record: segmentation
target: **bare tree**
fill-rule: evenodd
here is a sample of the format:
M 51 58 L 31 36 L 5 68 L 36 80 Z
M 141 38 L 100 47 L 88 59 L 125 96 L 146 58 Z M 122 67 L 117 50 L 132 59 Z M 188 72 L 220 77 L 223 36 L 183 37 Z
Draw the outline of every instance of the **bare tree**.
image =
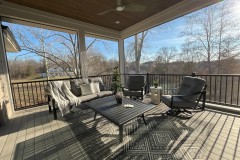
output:
M 140 63 L 143 53 L 144 42 L 145 42 L 147 34 L 148 34 L 148 30 L 147 30 L 145 31 L 144 31 L 138 34 L 135 34 L 134 37 L 133 41 L 130 43 L 128 45 L 127 53 L 125 55 L 125 60 L 127 64 L 128 65 L 132 64 L 133 61 L 135 65 L 135 67 L 134 67 L 137 74 L 140 73 Z
M 54 64 L 61 68 L 64 72 L 68 74 L 68 76 L 72 77 L 73 76 L 69 74 L 69 70 L 73 71 L 74 75 L 74 77 L 79 77 L 80 75 L 80 57 L 78 49 L 77 35 L 75 34 L 66 33 L 49 30 L 38 28 L 23 26 L 16 25 L 12 25 L 11 28 L 15 34 L 16 37 L 22 49 L 25 53 L 20 55 L 21 56 L 31 55 L 34 54 L 38 56 L 40 56 L 48 60 L 49 63 L 47 67 L 48 67 Z M 18 56 L 17 55 L 16 59 L 20 57 Z
M 201 54 L 202 60 L 206 60 L 208 65 L 208 73 L 210 74 L 216 72 L 212 66 L 212 60 L 218 60 L 216 73 L 220 73 L 221 62 L 224 58 L 224 54 L 228 56 L 226 58 L 238 56 L 240 51 L 237 51 L 238 45 L 240 41 L 239 36 L 238 27 L 231 17 L 232 5 L 227 1 L 219 4 L 208 7 L 197 12 L 193 13 L 186 17 L 186 24 L 185 29 L 182 33 L 182 35 L 186 36 L 186 41 L 191 43 L 195 43 L 195 47 L 199 52 Z
M 169 73 L 170 69 L 169 71 L 170 67 L 169 66 L 171 61 L 176 57 L 178 53 L 177 52 L 176 48 L 174 47 L 163 47 L 161 48 L 160 48 L 157 54 L 157 55 L 156 59 L 158 63 L 162 63 L 164 65 L 163 70 L 164 73 Z

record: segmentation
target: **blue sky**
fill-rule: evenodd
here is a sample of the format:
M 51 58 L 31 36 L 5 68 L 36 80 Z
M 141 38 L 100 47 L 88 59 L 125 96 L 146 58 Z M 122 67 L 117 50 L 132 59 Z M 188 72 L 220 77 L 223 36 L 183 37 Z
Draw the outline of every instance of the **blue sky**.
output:
M 164 47 L 172 47 L 172 46 L 179 50 L 180 50 L 181 46 L 184 41 L 184 37 L 179 36 L 181 32 L 184 28 L 184 21 L 185 17 L 184 16 L 174 20 L 153 28 L 149 30 L 148 36 L 146 38 L 144 51 L 148 57 L 149 58 L 153 60 L 155 57 L 155 55 L 159 49 L 159 48 Z M 103 54 L 105 58 L 110 59 L 118 59 L 118 44 L 116 41 L 112 41 L 100 39 L 99 39 L 94 43 L 93 47 L 96 51 L 97 50 Z M 233 8 L 233 18 L 240 22 L 240 1 L 238 0 L 230 0 L 231 2 L 235 2 L 235 6 Z M 18 53 L 8 53 L 8 58 L 10 59 L 14 59 L 15 57 L 25 53 L 23 50 L 22 52 Z M 125 47 L 125 53 L 127 48 L 128 44 L 132 42 L 134 37 L 130 37 L 126 39 L 125 39 L 124 43 Z M 41 59 L 33 54 L 28 54 L 30 55 L 20 57 L 23 59 L 27 59 L 32 58 L 37 59 Z M 86 45 L 88 46 L 94 38 L 90 37 L 86 37 Z M 5 23 L 3 24 L 7 25 L 9 24 Z M 214 5 L 218 5 L 220 4 L 216 4 Z

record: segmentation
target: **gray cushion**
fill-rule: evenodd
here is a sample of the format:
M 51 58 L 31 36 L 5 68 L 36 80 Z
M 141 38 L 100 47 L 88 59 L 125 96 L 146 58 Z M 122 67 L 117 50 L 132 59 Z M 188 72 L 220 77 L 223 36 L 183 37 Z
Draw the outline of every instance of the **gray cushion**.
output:
M 174 96 L 173 99 L 173 103 L 171 108 L 175 109 L 178 108 L 191 109 L 196 106 L 196 103 L 195 102 L 191 102 L 187 101 L 184 99 L 177 97 Z M 171 97 L 173 96 L 169 95 L 162 95 L 161 97 L 161 101 L 168 106 L 171 106 Z
M 93 94 L 94 93 L 92 89 L 91 84 L 81 84 L 80 86 L 81 90 L 81 94 L 82 96 L 87 95 Z
M 103 97 L 108 96 L 113 94 L 113 92 L 111 91 L 102 91 L 98 93 L 97 94 L 98 97 Z
M 82 96 L 78 97 L 81 99 L 81 102 L 84 102 L 92 100 L 98 97 L 97 94 L 92 94 L 90 95 Z
M 124 88 L 123 90 L 124 96 L 132 96 L 141 97 L 142 95 L 141 91 L 131 91 L 129 90 Z M 144 91 L 143 94 L 144 96 Z
M 130 76 L 129 78 L 128 89 L 132 91 L 139 91 L 143 86 L 144 88 L 145 83 L 145 79 L 144 76 Z
M 181 84 L 180 88 L 178 92 L 178 95 L 192 95 L 198 93 L 200 93 L 203 89 L 205 85 L 205 80 L 200 78 L 196 77 L 185 76 Z M 188 97 L 184 98 L 189 101 L 194 101 L 198 98 L 199 94 L 194 96 Z
M 100 91 L 104 91 L 105 89 L 105 84 L 104 86 L 103 81 L 101 77 L 92 77 L 94 78 L 89 78 L 89 81 L 94 83 L 96 82 L 100 83 L 99 84 Z
M 79 97 L 77 96 L 81 96 L 81 92 L 80 85 L 83 84 L 89 84 L 89 82 L 87 78 L 81 78 L 79 79 L 75 79 L 70 81 L 71 89 L 72 93 L 76 96 Z

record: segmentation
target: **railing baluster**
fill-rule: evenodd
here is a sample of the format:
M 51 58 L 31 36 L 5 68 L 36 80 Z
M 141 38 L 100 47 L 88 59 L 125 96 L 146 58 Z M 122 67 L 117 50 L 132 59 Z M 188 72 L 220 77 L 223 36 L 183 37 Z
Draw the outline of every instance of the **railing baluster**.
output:
M 35 89 L 37 97 L 37 104 L 39 104 L 39 100 L 38 91 L 37 87 L 38 89 L 37 84 L 35 81 Z
M 226 77 L 226 82 L 225 87 L 226 85 L 225 90 L 225 104 L 227 104 L 227 91 L 228 87 L 227 86 L 228 81 L 228 77 Z
M 217 84 L 217 76 L 215 76 L 215 81 L 214 94 L 214 102 L 216 102 L 216 101 L 217 92 L 216 94 L 217 90 L 216 92 Z
M 238 87 L 237 92 L 237 107 L 239 103 L 239 91 L 240 87 L 239 89 L 240 85 L 240 76 L 238 76 L 238 85 L 237 89 Z
M 209 81 L 210 85 L 209 87 L 210 89 L 210 93 L 209 98 L 211 102 L 212 98 L 212 78 L 213 77 L 209 76 L 210 82 Z
M 40 90 L 41 100 L 41 105 L 43 102 L 43 97 L 41 84 L 39 81 Z
M 221 104 L 222 100 L 222 76 L 220 76 L 220 97 L 219 101 Z
M 24 101 L 25 106 L 26 106 L 26 102 L 25 93 L 24 84 L 22 82 L 22 89 Z
M 234 76 L 232 76 L 232 80 L 231 93 L 231 99 L 230 104 L 232 105 L 233 92 L 233 86 Z
M 18 92 L 19 96 L 20 106 L 19 105 L 20 109 L 22 107 L 21 96 L 20 89 L 19 88 L 19 84 L 17 84 L 18 88 Z
M 35 100 L 35 98 L 33 90 L 32 81 L 31 83 L 31 87 L 32 91 L 33 101 L 34 105 L 33 103 L 34 107 L 36 105 Z

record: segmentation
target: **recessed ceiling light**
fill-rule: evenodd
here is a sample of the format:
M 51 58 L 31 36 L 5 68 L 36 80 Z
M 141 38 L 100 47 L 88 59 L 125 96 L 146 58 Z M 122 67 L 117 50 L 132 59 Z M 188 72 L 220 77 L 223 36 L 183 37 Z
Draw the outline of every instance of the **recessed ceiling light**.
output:
M 115 21 L 115 24 L 120 24 L 120 21 Z

